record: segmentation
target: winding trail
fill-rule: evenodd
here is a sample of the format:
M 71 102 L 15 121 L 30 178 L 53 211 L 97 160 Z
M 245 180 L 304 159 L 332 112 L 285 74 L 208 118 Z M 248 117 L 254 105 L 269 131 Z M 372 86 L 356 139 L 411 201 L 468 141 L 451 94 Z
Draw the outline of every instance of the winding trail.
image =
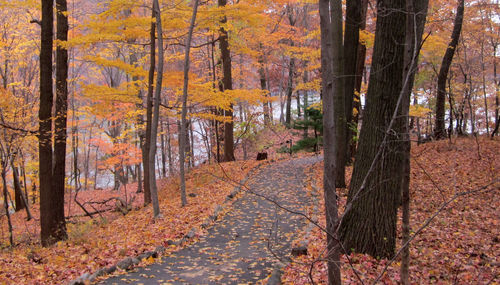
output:
M 286 260 L 290 255 L 292 240 L 296 237 L 296 233 L 305 225 L 305 220 L 301 217 L 281 209 L 271 202 L 259 195 L 272 199 L 280 205 L 293 210 L 303 212 L 307 204 L 312 203 L 305 192 L 305 169 L 318 161 L 319 157 L 309 157 L 274 163 L 263 168 L 247 182 L 249 191 L 232 204 L 232 209 L 210 228 L 207 235 L 201 237 L 199 241 L 177 252 L 162 258 L 162 262 L 122 275 L 105 280 L 99 284 L 254 284 L 268 276 L 279 259 Z

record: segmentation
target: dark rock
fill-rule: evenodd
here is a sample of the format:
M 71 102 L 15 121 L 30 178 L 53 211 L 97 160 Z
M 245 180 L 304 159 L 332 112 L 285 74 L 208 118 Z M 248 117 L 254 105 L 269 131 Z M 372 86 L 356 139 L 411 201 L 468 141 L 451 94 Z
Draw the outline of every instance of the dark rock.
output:
M 107 274 L 110 274 L 116 271 L 117 270 L 117 266 L 114 265 L 106 268 L 105 269 L 105 270 Z
M 84 274 L 69 283 L 71 285 L 84 285 L 89 283 L 90 282 L 89 277 L 92 276 L 88 273 L 84 273 Z
M 188 196 L 190 197 L 194 197 L 192 198 L 197 197 L 197 194 L 193 193 L 189 193 Z
M 299 247 L 294 247 L 291 252 L 292 256 L 296 256 L 307 255 L 308 251 L 307 247 L 305 246 L 297 246 Z
M 272 273 L 270 277 L 267 282 L 267 285 L 278 285 L 282 284 L 281 279 L 282 272 L 281 269 L 277 268 L 275 268 Z
M 158 246 L 154 251 L 157 255 L 160 255 L 161 253 L 165 252 L 166 248 L 162 246 Z M 167 245 L 170 242 L 172 241 L 167 241 Z
M 193 227 L 185 236 L 187 239 L 192 239 L 195 235 L 196 231 Z
M 89 277 L 89 279 L 92 283 L 93 282 L 99 277 L 103 276 L 107 274 L 106 269 L 107 268 L 101 268 L 98 270 Z
M 145 252 L 137 256 L 137 259 L 142 260 L 150 258 L 150 257 L 157 258 L 158 256 L 157 252 L 151 251 L 147 251 L 149 252 Z
M 268 155 L 267 152 L 259 152 L 257 155 L 257 159 L 256 159 L 257 161 L 266 160 L 268 159 Z
M 135 258 L 128 257 L 118 262 L 117 267 L 123 270 L 127 270 L 131 269 L 134 265 L 135 262 L 134 261 Z

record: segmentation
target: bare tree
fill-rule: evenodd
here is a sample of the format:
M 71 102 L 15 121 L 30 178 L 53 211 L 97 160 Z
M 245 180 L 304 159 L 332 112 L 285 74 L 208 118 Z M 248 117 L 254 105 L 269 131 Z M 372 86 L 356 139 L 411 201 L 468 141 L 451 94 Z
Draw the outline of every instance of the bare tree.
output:
M 187 143 L 186 139 L 187 129 L 187 108 L 188 86 L 189 79 L 190 57 L 190 52 L 193 30 L 194 30 L 199 0 L 194 0 L 193 7 L 193 12 L 189 28 L 188 36 L 187 36 L 186 40 L 184 68 L 184 82 L 183 89 L 181 121 L 179 149 L 179 155 L 180 159 L 179 162 L 180 168 L 181 198 L 182 206 L 185 206 L 187 203 L 186 195 L 185 174 L 185 154 L 184 150 Z

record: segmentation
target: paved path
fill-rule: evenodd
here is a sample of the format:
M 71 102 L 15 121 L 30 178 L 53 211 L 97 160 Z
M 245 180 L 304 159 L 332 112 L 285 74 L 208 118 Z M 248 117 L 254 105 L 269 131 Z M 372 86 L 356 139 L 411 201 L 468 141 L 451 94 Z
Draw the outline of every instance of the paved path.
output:
M 102 284 L 253 284 L 271 274 L 274 264 L 278 261 L 277 257 L 285 259 L 290 255 L 291 247 L 291 242 L 299 229 L 305 225 L 303 218 L 280 209 L 274 204 L 261 197 L 251 193 L 246 193 L 234 203 L 232 210 L 210 228 L 207 235 L 203 237 L 196 243 L 177 252 L 163 258 L 161 263 L 144 268 L 140 268 L 136 271 L 106 280 Z M 281 205 L 294 210 L 302 210 L 304 205 L 310 203 L 304 188 L 305 168 L 318 161 L 316 157 L 309 157 L 280 162 L 265 167 L 249 180 L 248 184 L 251 191 L 273 199 Z

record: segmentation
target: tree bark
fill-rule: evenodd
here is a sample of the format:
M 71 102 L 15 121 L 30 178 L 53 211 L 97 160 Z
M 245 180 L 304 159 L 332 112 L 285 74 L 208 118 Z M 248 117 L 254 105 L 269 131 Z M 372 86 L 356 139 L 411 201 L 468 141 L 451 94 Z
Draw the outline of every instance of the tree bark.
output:
M 365 70 L 366 50 L 366 45 L 359 43 L 357 50 L 356 64 L 355 79 L 355 90 L 353 95 L 352 108 L 353 110 L 356 109 L 356 114 L 352 113 L 352 119 L 351 119 L 353 131 L 350 131 L 347 138 L 349 142 L 348 148 L 348 153 L 347 160 L 351 161 L 354 156 L 355 156 L 357 143 L 354 137 L 358 134 L 354 132 L 355 129 L 357 133 L 359 119 L 361 112 L 361 102 L 360 97 L 363 80 L 363 75 Z M 361 5 L 360 12 L 361 16 L 359 29 L 363 31 L 366 27 L 366 16 L 368 5 L 368 0 L 361 0 Z
M 160 128 L 161 136 L 160 134 L 161 144 L 161 153 L 162 171 L 162 177 L 165 178 L 166 178 L 167 174 L 166 158 L 165 145 L 165 136 L 163 126 L 163 120 L 160 120 Z
M 12 160 L 11 163 L 12 173 L 13 179 L 15 207 L 15 211 L 17 212 L 22 210 L 26 208 L 26 206 L 25 202 L 23 198 L 23 194 L 19 179 L 18 171 L 13 162 Z
M 222 87 L 222 91 L 229 90 L 233 90 L 232 83 L 232 70 L 231 57 L 229 48 L 228 37 L 228 33 L 223 26 L 220 30 L 219 42 L 219 46 L 221 53 L 222 66 L 223 72 Z M 234 127 L 232 105 L 231 103 L 230 109 L 225 111 L 225 116 L 229 117 L 230 121 L 224 123 L 224 161 L 235 161 L 234 150 Z M 227 0 L 218 0 L 218 7 L 225 7 L 227 3 Z M 220 22 L 223 25 L 227 22 L 227 17 L 224 15 Z
M 266 89 L 267 91 L 267 86 L 265 70 L 264 65 L 264 55 L 261 55 L 259 59 L 259 70 L 260 82 L 261 90 L 265 91 Z M 267 101 L 264 102 L 262 103 L 263 107 L 264 125 L 267 126 L 271 123 L 270 122 L 269 106 Z M 264 53 L 264 51 L 261 43 L 261 52 Z M 267 94 L 266 97 L 268 96 Z
M 9 241 L 12 248 L 14 246 L 13 235 L 13 228 L 10 213 L 9 214 L 8 196 L 9 196 L 7 187 L 6 176 L 5 166 L 6 162 L 2 160 L 1 163 L 2 168 L 1 172 L 3 188 L 4 204 L 4 209 L 7 217 L 9 233 Z
M 343 31 L 342 9 L 338 7 L 340 2 L 336 0 L 331 2 L 332 40 L 333 79 L 334 105 L 335 110 L 334 114 L 336 138 L 336 154 L 335 183 L 336 187 L 341 188 L 346 187 L 345 178 L 346 152 L 346 134 L 347 126 L 345 105 L 346 107 L 344 88 L 344 60 Z
M 291 106 L 293 91 L 293 81 L 295 66 L 295 58 L 291 57 L 290 59 L 289 66 L 288 82 L 287 86 L 286 103 L 286 112 L 285 123 L 288 129 L 289 128 L 291 127 Z M 293 42 L 292 40 L 291 46 L 294 46 Z
M 148 77 L 148 90 L 146 100 L 146 130 L 143 148 L 142 149 L 143 170 L 144 178 L 143 176 L 144 184 L 144 205 L 148 205 L 152 202 L 151 198 L 150 181 L 150 175 L 154 175 L 154 171 L 150 173 L 150 165 L 149 156 L 151 145 L 151 131 L 153 108 L 154 79 L 156 60 L 156 26 L 155 21 L 151 21 L 150 40 L 150 65 Z M 155 16 L 154 7 L 152 13 L 152 18 L 156 17 Z
M 495 87 L 496 91 L 495 102 L 495 126 L 492 132 L 491 137 L 493 138 L 496 134 L 497 136 L 498 132 L 500 124 L 500 117 L 499 113 L 500 107 L 500 80 L 498 80 L 497 75 L 497 60 L 496 56 L 497 52 L 497 45 L 495 44 L 493 45 L 494 57 L 493 63 L 494 79 Z
M 378 0 L 377 5 L 377 20 L 372 65 L 362 128 L 348 198 L 349 206 L 346 210 L 340 228 L 340 237 L 344 244 L 344 248 L 382 258 L 391 257 L 394 253 L 396 242 L 396 229 L 397 211 L 401 198 L 402 167 L 404 163 L 402 152 L 402 145 L 399 136 L 404 130 L 404 118 L 398 117 L 401 94 L 405 48 L 402 44 L 405 40 L 405 27 L 406 21 L 405 6 L 406 0 L 390 0 L 386 1 Z
M 64 111 L 68 104 L 64 99 L 63 85 L 67 84 L 66 79 L 62 79 L 63 73 L 67 71 L 67 62 L 64 67 L 64 53 L 66 53 L 66 63 L 68 53 L 58 46 L 57 50 L 57 88 L 58 92 L 56 108 L 56 132 L 56 144 L 55 159 L 57 164 L 54 168 L 55 176 L 52 169 L 54 165 L 53 161 L 52 122 L 53 93 L 52 86 L 52 59 L 53 37 L 53 2 L 48 0 L 42 0 L 41 44 L 40 57 L 40 98 L 39 121 L 39 164 L 40 198 L 41 240 L 43 246 L 48 246 L 67 237 L 64 215 L 64 168 L 61 172 L 65 159 L 65 129 L 63 134 L 59 128 L 65 125 L 66 115 Z M 57 1 L 58 19 L 58 39 L 62 38 L 62 34 L 67 32 L 67 18 L 65 10 L 65 0 Z M 64 143 L 64 154 L 61 153 Z M 61 174 L 63 183 L 61 186 Z
M 67 0 L 56 0 L 57 22 L 57 38 L 58 42 L 56 52 L 56 94 L 55 117 L 55 129 L 54 152 L 53 195 L 52 207 L 56 213 L 59 226 L 60 238 L 67 238 L 65 225 L 64 206 L 65 181 L 66 159 L 67 137 L 67 122 L 68 100 L 68 69 L 69 65 L 67 48 L 60 45 L 60 43 L 65 43 L 68 39 L 68 32 L 69 26 L 68 21 Z M 75 185 L 78 185 L 77 181 L 75 177 Z
M 153 203 L 153 212 L 154 218 L 158 218 L 161 215 L 159 205 L 157 184 L 156 183 L 155 161 L 157 146 L 157 138 L 159 118 L 159 109 L 161 101 L 161 94 L 162 88 L 164 56 L 163 51 L 163 38 L 161 16 L 161 11 L 158 0 L 153 0 L 153 10 L 155 15 L 157 32 L 158 46 L 158 62 L 156 84 L 155 83 L 154 105 L 151 124 L 151 143 L 149 153 L 149 183 L 152 205 Z
M 336 230 L 338 223 L 338 214 L 337 197 L 335 184 L 336 172 L 336 143 L 334 97 L 335 80 L 333 74 L 333 29 L 331 17 L 338 17 L 342 18 L 341 13 L 342 13 L 340 0 L 320 0 L 319 4 L 321 39 L 321 59 L 322 79 L 323 113 L 323 129 L 324 151 L 324 194 L 326 213 L 327 247 L 328 253 L 328 283 L 337 285 L 341 284 L 340 259 L 340 247 L 337 236 Z M 330 15 L 330 2 L 332 5 L 332 15 Z
M 188 87 L 189 79 L 190 57 L 190 52 L 192 37 L 193 32 L 197 14 L 198 4 L 198 0 L 194 0 L 192 17 L 190 23 L 188 35 L 186 41 L 185 55 L 184 66 L 184 82 L 183 89 L 182 106 L 181 123 L 179 148 L 180 162 L 180 173 L 181 195 L 181 201 L 183 208 L 187 203 L 186 193 L 185 176 L 185 154 L 184 150 L 187 143 L 186 139 L 187 131 L 187 107 Z
M 459 0 L 453 29 L 451 37 L 451 41 L 444 55 L 438 76 L 436 104 L 436 114 L 434 135 L 436 139 L 442 139 L 446 138 L 445 123 L 445 109 L 446 89 L 446 85 L 448 74 L 459 40 L 462 28 L 464 12 L 464 0 Z
M 359 34 L 361 19 L 361 0 L 348 0 L 346 3 L 346 15 L 344 39 L 344 77 L 345 107 L 346 129 L 346 140 L 345 144 L 346 148 L 345 163 L 351 160 L 352 154 L 350 145 L 351 145 L 354 133 L 352 130 L 353 120 L 353 105 L 355 91 L 356 79 L 357 75 L 356 70 L 358 58 Z
M 411 147 L 409 117 L 409 111 L 411 95 L 413 89 L 415 76 L 417 72 L 418 60 L 426 18 L 428 6 L 428 0 L 409 0 L 406 4 L 407 11 L 406 26 L 405 55 L 404 59 L 403 86 L 401 109 L 400 114 L 404 121 L 403 132 L 402 136 L 404 145 L 403 150 L 404 161 L 403 164 L 401 188 L 402 198 L 402 243 L 404 244 L 408 242 L 410 238 L 410 191 L 409 187 L 410 183 L 410 155 Z M 402 284 L 409 284 L 409 276 L 410 256 L 409 245 L 403 249 L 400 274 Z

